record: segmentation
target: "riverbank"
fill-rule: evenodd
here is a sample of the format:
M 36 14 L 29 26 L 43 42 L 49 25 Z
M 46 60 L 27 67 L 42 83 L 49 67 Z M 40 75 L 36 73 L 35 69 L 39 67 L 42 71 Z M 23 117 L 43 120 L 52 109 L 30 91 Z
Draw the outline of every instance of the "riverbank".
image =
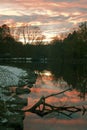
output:
M 6 66 L 0 66 L 0 130 L 23 130 L 23 121 L 25 117 L 25 115 L 23 111 L 22 113 L 22 108 L 26 106 L 28 102 L 27 99 L 28 98 L 21 98 L 20 95 L 23 94 L 29 94 L 30 92 L 30 88 L 33 87 L 33 83 L 34 84 L 36 80 L 36 76 L 34 72 L 32 72 L 29 70 L 27 71 L 19 68 Z M 25 86 L 27 87 L 24 87 Z M 16 91 L 13 91 L 14 90 Z

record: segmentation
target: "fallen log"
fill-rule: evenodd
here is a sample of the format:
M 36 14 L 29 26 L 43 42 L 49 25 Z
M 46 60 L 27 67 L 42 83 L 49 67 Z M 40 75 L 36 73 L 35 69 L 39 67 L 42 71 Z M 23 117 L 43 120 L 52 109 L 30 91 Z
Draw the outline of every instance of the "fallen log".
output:
M 76 107 L 78 106 L 54 106 L 50 104 L 49 105 L 46 101 L 46 99 L 52 96 L 55 96 L 63 93 L 69 90 L 71 90 L 71 88 L 65 90 L 64 91 L 49 95 L 44 97 L 44 96 L 40 98 L 40 100 L 30 108 L 26 110 L 22 110 L 25 112 L 31 112 L 36 114 L 42 117 L 53 112 L 60 113 L 63 115 L 67 116 L 67 117 L 71 118 L 72 114 L 79 112 L 83 112 L 82 113 L 83 116 L 87 110 L 84 106 L 78 107 L 80 106 Z

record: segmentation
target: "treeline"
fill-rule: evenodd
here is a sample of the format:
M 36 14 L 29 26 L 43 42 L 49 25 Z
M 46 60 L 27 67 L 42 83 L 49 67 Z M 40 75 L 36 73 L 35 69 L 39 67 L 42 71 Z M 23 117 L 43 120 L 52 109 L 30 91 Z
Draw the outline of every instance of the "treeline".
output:
M 56 37 L 51 41 L 51 44 L 45 45 L 44 46 L 43 41 L 40 41 L 39 45 L 36 40 L 36 44 L 32 44 L 26 43 L 28 44 L 23 44 L 23 43 L 18 41 L 11 35 L 10 28 L 6 25 L 2 25 L 0 28 L 0 57 L 4 56 L 17 57 L 24 57 L 41 58 L 48 58 L 52 60 L 52 59 L 59 60 L 68 60 L 79 59 L 86 58 L 87 56 L 87 22 L 83 22 L 85 23 L 81 23 L 81 25 L 79 25 L 78 29 L 71 32 L 62 40 Z

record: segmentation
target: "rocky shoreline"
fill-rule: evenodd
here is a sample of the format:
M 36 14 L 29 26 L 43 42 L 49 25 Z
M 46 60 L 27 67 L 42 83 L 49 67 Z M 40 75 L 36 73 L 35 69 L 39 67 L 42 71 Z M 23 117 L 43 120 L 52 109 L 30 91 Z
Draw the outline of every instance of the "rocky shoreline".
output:
M 25 117 L 25 113 L 22 110 L 23 107 L 27 106 L 28 103 L 27 98 L 21 98 L 20 95 L 23 94 L 29 94 L 31 92 L 30 88 L 34 86 L 32 85 L 35 83 L 37 76 L 35 73 L 30 71 L 31 70 L 25 71 L 24 72 L 21 68 L 21 70 L 17 68 L 5 66 L 0 66 L 0 78 L 1 76 L 0 81 L 0 130 L 23 130 L 23 121 Z M 18 76 L 18 71 L 20 71 L 20 72 Z M 20 73 L 21 73 L 23 74 L 20 75 Z M 16 73 L 17 70 L 17 75 Z

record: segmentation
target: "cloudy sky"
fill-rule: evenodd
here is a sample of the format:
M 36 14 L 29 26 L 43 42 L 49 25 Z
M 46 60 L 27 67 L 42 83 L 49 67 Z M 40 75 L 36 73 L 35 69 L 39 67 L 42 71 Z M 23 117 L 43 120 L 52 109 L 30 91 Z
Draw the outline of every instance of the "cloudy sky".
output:
M 74 27 L 81 22 L 86 21 L 87 19 L 87 0 L 0 0 L 0 25 L 5 24 L 3 23 L 10 25 L 10 24 L 12 25 L 16 24 L 18 26 L 22 24 L 23 23 L 27 23 L 30 25 L 36 25 L 40 27 L 44 34 L 45 34 L 50 37 L 50 36 L 54 36 L 57 34 L 65 32 L 69 30 Z

